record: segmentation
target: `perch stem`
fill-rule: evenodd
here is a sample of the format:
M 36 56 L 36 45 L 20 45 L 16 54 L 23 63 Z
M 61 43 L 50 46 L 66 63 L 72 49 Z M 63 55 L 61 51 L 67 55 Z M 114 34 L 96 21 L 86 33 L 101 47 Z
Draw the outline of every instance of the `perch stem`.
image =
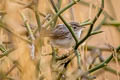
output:
M 97 20 L 101 14 L 103 10 L 104 6 L 104 0 L 102 0 L 101 7 L 98 12 L 94 19 L 93 18 L 92 24 L 91 24 L 88 32 L 84 38 L 78 42 L 78 43 L 75 47 L 76 50 L 79 46 L 81 44 L 90 36 L 94 25 Z
M 106 66 L 107 66 L 107 65 L 113 58 L 113 54 L 111 54 L 107 59 L 100 64 L 93 68 L 89 70 L 88 69 L 88 73 L 91 73 L 97 70 Z M 116 52 L 119 52 L 120 48 L 120 45 L 116 50 Z

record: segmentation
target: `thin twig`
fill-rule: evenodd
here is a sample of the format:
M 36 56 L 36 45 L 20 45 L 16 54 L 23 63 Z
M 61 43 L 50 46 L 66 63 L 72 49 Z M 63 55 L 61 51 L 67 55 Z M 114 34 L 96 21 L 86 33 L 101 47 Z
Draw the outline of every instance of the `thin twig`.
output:
M 16 68 L 16 65 L 13 65 L 11 69 L 6 73 L 6 77 L 7 76 Z
M 5 52 L 6 51 L 5 47 L 1 44 L 0 45 L 0 51 Z
M 21 13 L 21 15 L 24 21 L 25 27 L 27 28 L 31 41 L 31 45 L 30 43 L 31 47 L 31 54 L 33 60 L 35 56 L 35 47 L 34 42 L 35 38 L 33 33 L 30 27 L 29 23 L 25 17 L 23 13 Z
M 45 17 L 41 23 L 41 25 L 43 25 L 47 19 L 48 20 L 50 19 L 48 18 L 52 15 L 49 14 L 46 16 Z M 38 26 L 33 32 L 33 34 L 36 34 L 39 29 L 38 30 Z
M 70 10 L 71 16 L 71 20 L 74 21 L 75 21 L 74 14 L 74 10 L 71 6 Z M 73 1 L 71 0 L 69 0 L 69 3 Z
M 120 25 L 120 21 L 116 21 L 115 20 L 111 21 L 107 21 L 102 24 L 105 25 L 111 25 L 117 27 L 119 27 Z
M 78 40 L 72 28 L 71 27 L 64 19 L 61 15 L 58 15 L 63 22 L 66 26 L 72 35 L 72 36 L 74 39 L 76 43 L 77 44 L 78 44 Z M 80 53 L 79 55 L 78 50 L 75 50 L 75 52 L 77 56 L 78 64 L 79 69 L 80 67 Z M 53 1 L 54 0 L 51 0 L 51 3 L 56 13 L 58 12 L 58 10 Z M 70 3 L 75 3 L 73 4 L 77 3 L 73 1 Z
M 89 50 L 93 50 L 91 49 L 97 48 L 101 50 L 102 51 L 107 51 L 111 52 L 112 51 L 108 48 L 99 48 L 95 46 L 87 46 L 88 51 Z
M 74 32 L 71 27 L 65 20 L 61 15 L 58 15 L 63 22 L 69 30 L 73 37 L 76 42 L 77 45 L 78 41 L 78 40 Z M 52 4 L 54 9 L 56 12 L 57 14 L 58 10 L 53 1 L 54 0 L 51 0 L 51 4 Z M 74 2 L 73 0 L 74 4 L 76 3 Z M 71 1 L 71 3 L 72 3 L 72 2 Z
M 92 22 L 90 21 L 86 22 L 84 22 L 80 23 L 80 26 L 84 26 L 92 24 Z
M 62 0 L 58 0 L 57 6 L 58 10 L 60 10 L 62 2 Z M 55 21 L 54 19 L 54 25 L 53 23 L 52 27 L 55 27 L 56 23 L 57 23 L 58 17 L 56 17 Z M 51 3 L 52 3 L 53 2 L 51 2 Z M 51 0 L 50 0 L 50 1 L 51 1 Z
M 8 30 L 9 26 L 8 25 L 4 23 L 0 21 L 0 27 L 6 30 L 15 36 L 28 43 L 31 44 L 31 41 L 26 39 L 22 37 L 18 34 L 17 34 L 13 31 L 9 29 Z M 8 29 L 7 27 L 8 26 Z
M 37 4 L 38 0 L 37 0 L 35 3 L 35 7 L 34 11 L 37 23 L 39 32 L 40 34 L 41 28 L 41 23 L 39 14 L 38 7 L 38 2 Z
M 93 18 L 92 24 L 91 24 L 88 32 L 84 38 L 78 42 L 78 43 L 75 47 L 76 50 L 79 46 L 81 44 L 91 35 L 92 30 L 94 26 L 94 25 L 101 14 L 103 10 L 104 6 L 104 0 L 100 1 L 102 2 L 101 5 L 101 7 L 98 12 L 94 19 Z
M 9 54 L 16 49 L 9 49 L 5 51 L 4 50 L 3 54 L 0 55 L 0 59 L 1 58 L 8 55 Z
M 110 16 L 104 9 L 103 14 L 108 17 L 112 20 L 113 20 L 115 19 L 111 16 Z M 89 7 L 89 3 L 86 2 L 82 0 L 78 3 L 80 3 L 84 5 Z M 93 4 L 93 8 L 96 8 L 95 4 L 94 6 Z
M 81 61 L 80 63 L 81 59 L 80 56 L 81 56 L 78 50 L 74 50 L 77 57 L 78 68 L 81 69 Z
M 118 74 L 120 77 L 120 72 L 118 72 L 110 67 L 108 67 L 108 66 L 104 68 L 105 70 L 110 72 L 116 75 Z
M 91 32 L 90 36 L 98 34 L 104 32 L 102 31 L 95 31 Z
M 42 27 L 48 27 L 56 18 L 58 16 L 66 10 L 71 7 L 75 4 L 77 3 L 74 1 L 72 1 L 72 2 L 62 9 L 58 11 L 54 17 L 45 25 Z M 77 0 L 78 3 L 80 0 Z
M 106 20 L 107 18 L 105 15 L 102 21 L 101 21 L 93 31 L 96 31 L 100 29 Z
M 35 40 L 35 38 L 31 29 L 28 21 L 25 17 L 23 13 L 21 13 L 21 15 L 23 19 L 25 26 L 27 29 L 30 36 L 31 41 Z
M 89 70 L 88 69 L 88 73 L 92 73 L 93 72 L 106 66 L 107 66 L 107 65 L 113 58 L 113 54 L 111 54 L 107 59 L 100 64 L 93 68 Z M 116 52 L 120 50 L 120 47 L 119 49 L 120 46 L 116 49 Z

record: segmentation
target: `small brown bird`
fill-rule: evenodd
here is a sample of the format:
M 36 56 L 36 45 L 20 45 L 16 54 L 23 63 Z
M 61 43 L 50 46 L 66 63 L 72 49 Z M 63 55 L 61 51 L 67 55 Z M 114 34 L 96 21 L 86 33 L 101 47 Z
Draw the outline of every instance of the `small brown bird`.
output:
M 75 41 L 72 36 L 72 35 L 68 29 L 65 25 L 66 24 L 58 24 L 54 29 L 50 30 L 47 30 L 44 32 L 45 36 L 46 34 L 48 38 L 49 36 L 51 44 L 56 47 L 64 48 L 68 48 L 72 47 L 75 43 Z M 80 36 L 83 29 L 82 25 L 81 27 L 80 24 L 77 22 L 72 22 L 68 23 L 70 24 L 77 38 L 80 39 Z

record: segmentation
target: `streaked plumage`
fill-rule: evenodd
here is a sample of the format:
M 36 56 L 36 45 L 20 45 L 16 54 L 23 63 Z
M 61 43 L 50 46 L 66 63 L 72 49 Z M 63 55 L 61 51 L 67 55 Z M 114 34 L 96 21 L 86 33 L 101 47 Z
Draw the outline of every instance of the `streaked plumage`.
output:
M 47 32 L 46 35 L 47 33 L 49 38 L 50 36 L 50 41 L 53 46 L 63 48 L 68 48 L 72 47 L 75 43 L 75 42 L 72 36 L 67 27 L 63 24 L 58 24 L 55 28 Z M 70 24 L 77 38 L 79 39 L 81 34 L 82 28 L 79 24 L 80 23 L 75 22 L 71 22 L 68 24 Z

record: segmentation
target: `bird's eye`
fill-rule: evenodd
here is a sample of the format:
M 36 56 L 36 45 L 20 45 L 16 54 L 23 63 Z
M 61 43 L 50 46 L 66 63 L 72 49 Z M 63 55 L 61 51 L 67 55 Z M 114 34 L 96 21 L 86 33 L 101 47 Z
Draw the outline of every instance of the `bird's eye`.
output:
M 72 27 L 75 29 L 76 29 L 76 27 Z

